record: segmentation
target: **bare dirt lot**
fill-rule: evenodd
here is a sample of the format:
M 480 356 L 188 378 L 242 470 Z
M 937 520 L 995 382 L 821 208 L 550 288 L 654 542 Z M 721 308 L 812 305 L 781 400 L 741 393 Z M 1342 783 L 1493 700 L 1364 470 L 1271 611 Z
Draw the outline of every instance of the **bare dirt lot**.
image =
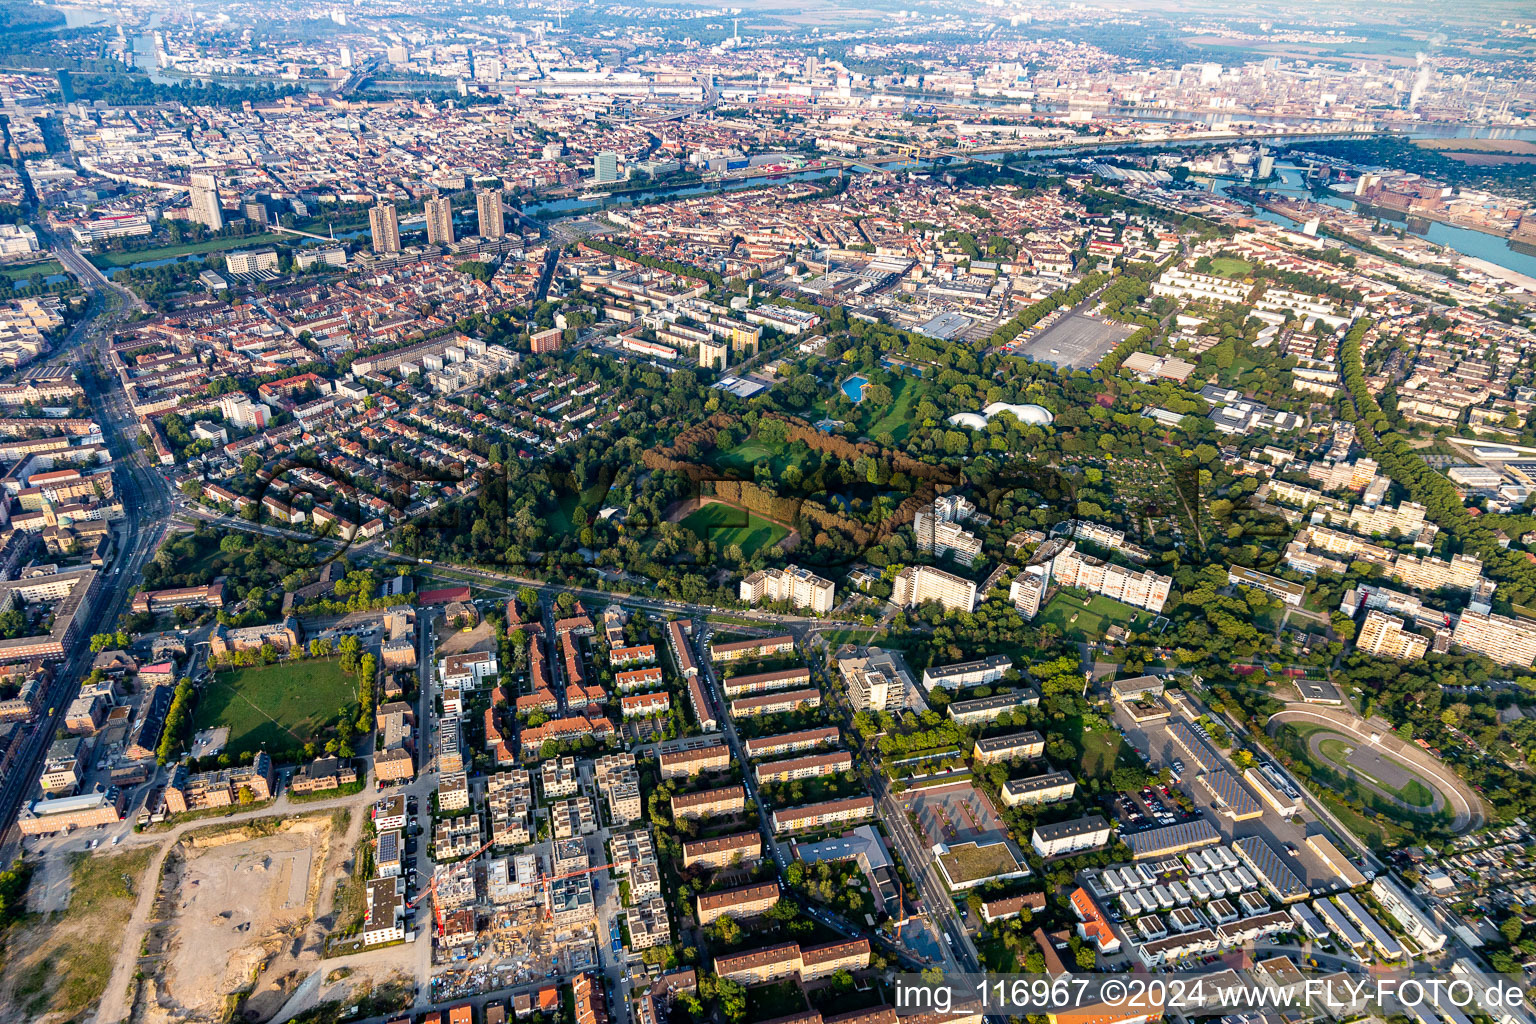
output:
M 143 1001 L 143 1020 L 151 1022 L 192 1019 L 222 1020 L 238 993 L 248 993 L 243 1004 L 247 1019 L 263 1019 L 287 998 L 286 979 L 307 974 L 320 964 L 318 954 L 305 939 L 316 910 L 336 837 L 331 816 L 312 816 L 286 820 L 262 831 L 239 830 L 188 839 L 168 861 L 161 884 L 161 923 L 152 942 L 161 955 L 159 972 L 150 979 Z
M 3 934 L 3 958 L 0 962 L 0 1021 L 26 1021 L 30 1024 L 49 1024 L 76 1019 L 97 1002 L 111 973 L 115 946 L 101 937 L 118 935 L 127 924 L 146 871 L 152 851 L 144 850 L 104 857 L 76 856 L 72 862 L 66 908 L 60 912 L 36 915 L 14 925 Z M 34 875 L 34 886 L 53 881 Z

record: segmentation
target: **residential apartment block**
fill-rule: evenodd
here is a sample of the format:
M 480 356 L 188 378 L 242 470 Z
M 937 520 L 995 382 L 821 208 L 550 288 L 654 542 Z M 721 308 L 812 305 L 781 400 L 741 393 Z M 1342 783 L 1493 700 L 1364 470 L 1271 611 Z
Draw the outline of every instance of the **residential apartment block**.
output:
M 1406 629 L 1404 620 L 1377 610 L 1369 610 L 1366 614 L 1356 641 L 1357 649 L 1376 655 L 1401 660 L 1413 660 L 1423 657 L 1429 646 L 1429 639 Z
M 758 784 L 765 784 L 819 777 L 852 769 L 852 759 L 849 751 L 839 750 L 826 753 L 815 754 L 784 760 L 760 763 L 754 768 Z
M 1006 781 L 1001 790 L 1002 800 L 1009 806 L 1036 806 L 1071 799 L 1075 792 L 1076 784 L 1072 775 L 1064 771 L 1055 771 L 1034 777 Z
M 274 780 L 272 763 L 265 751 L 256 753 L 251 765 L 206 772 L 189 774 L 184 763 L 176 766 L 164 792 L 167 809 L 173 813 L 233 806 L 241 802 L 262 802 L 272 798 Z
M 775 833 L 784 833 L 865 820 L 873 817 L 875 813 L 874 799 L 868 795 L 824 802 L 796 807 L 775 809 L 771 816 Z
M 1105 595 L 1123 603 L 1160 613 L 1169 596 L 1172 581 L 1170 577 L 1146 571 L 1134 570 L 1079 553 L 1074 543 L 1067 543 L 1051 562 L 1051 577 L 1064 585 L 1077 587 Z
M 1461 614 L 1451 634 L 1452 642 L 1470 651 L 1485 655 L 1499 664 L 1526 667 L 1536 661 L 1536 620 L 1519 617 L 1479 613 L 1469 609 Z
M 924 689 L 930 691 L 936 687 L 952 690 L 956 690 L 993 683 L 1002 678 L 1013 666 L 1011 660 L 1001 655 L 993 655 L 982 659 L 961 663 L 930 667 L 924 671 L 922 681 Z
M 731 701 L 729 710 L 732 718 L 737 719 L 792 711 L 803 705 L 813 708 L 821 706 L 821 691 L 815 688 L 809 688 L 768 694 L 752 697 L 746 697 Z
M 721 680 L 722 690 L 728 698 L 765 693 L 797 686 L 803 687 L 811 682 L 810 670 L 806 667 L 798 667 L 731 677 Z
M 868 967 L 871 947 L 866 938 L 839 941 L 821 946 L 802 948 L 798 943 L 790 942 L 756 950 L 715 957 L 716 973 L 744 985 L 756 985 L 783 978 L 797 976 L 803 981 L 827 977 L 840 970 L 858 970 Z
M 770 736 L 754 738 L 743 742 L 745 754 L 750 760 L 815 749 L 819 747 L 836 743 L 841 739 L 838 727 L 823 727 Z
M 794 638 L 788 634 L 763 638 L 754 638 L 724 643 L 715 643 L 710 646 L 710 657 L 713 662 L 728 662 L 743 659 L 761 658 L 778 654 L 792 654 L 794 650 Z
M 1108 844 L 1111 832 L 1110 824 L 1102 816 L 1095 814 L 1063 822 L 1036 826 L 1032 834 L 1032 845 L 1040 856 L 1048 858 L 1081 851 L 1098 849 Z
M 743 861 L 756 860 L 762 856 L 762 846 L 761 833 L 753 831 L 705 839 L 683 842 L 683 865 L 684 869 L 697 865 L 719 869 L 728 866 L 739 857 Z
M 907 566 L 894 580 L 892 602 L 901 607 L 916 606 L 928 601 L 937 601 L 949 612 L 972 612 L 976 606 L 977 587 L 974 582 L 930 566 Z
M 878 647 L 860 647 L 844 646 L 836 652 L 838 669 L 848 689 L 853 709 L 895 712 L 911 707 L 919 711 L 926 710 L 926 704 L 900 652 L 884 650 Z
M 689 819 L 741 813 L 745 805 L 745 790 L 740 784 L 688 793 L 679 793 L 672 796 L 671 801 L 672 812 L 675 819 Z
M 705 926 L 722 916 L 730 916 L 740 921 L 762 915 L 780 900 L 781 893 L 777 880 L 715 892 L 701 893 L 697 896 L 697 919 L 700 926 Z
M 729 766 L 731 758 L 729 749 L 723 742 L 706 746 L 689 748 L 661 753 L 658 760 L 661 779 L 669 779 L 694 775 L 704 771 L 725 771 Z
M 741 581 L 739 597 L 745 603 L 756 604 L 764 600 L 785 601 L 797 608 L 806 609 L 816 614 L 829 614 L 835 604 L 835 587 L 832 581 L 817 576 L 801 567 L 791 564 L 781 570 L 772 568 L 755 571 Z
M 1033 729 L 1019 732 L 976 739 L 972 759 L 977 763 L 985 764 L 1018 758 L 1039 759 L 1044 753 L 1044 737 Z

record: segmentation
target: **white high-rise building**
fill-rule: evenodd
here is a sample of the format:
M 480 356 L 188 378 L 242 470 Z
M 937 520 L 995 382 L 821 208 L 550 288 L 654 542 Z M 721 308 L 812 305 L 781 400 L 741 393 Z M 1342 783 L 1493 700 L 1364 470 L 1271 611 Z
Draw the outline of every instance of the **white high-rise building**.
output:
M 1009 599 L 1025 620 L 1031 620 L 1041 609 L 1049 581 L 1049 564 L 1029 565 L 1010 585 Z
M 370 209 L 370 225 L 373 251 L 377 254 L 397 253 L 401 251 L 397 209 L 392 203 L 381 202 Z
M 1451 635 L 1452 642 L 1468 650 L 1485 655 L 1499 664 L 1527 667 L 1536 662 L 1536 620 L 1475 612 L 1469 609 L 1461 615 Z
M 981 554 L 981 540 L 955 522 L 944 520 L 930 510 L 916 512 L 913 525 L 917 548 L 921 551 L 938 555 L 953 553 L 955 559 L 968 567 Z
M 192 219 L 212 231 L 221 230 L 224 224 L 216 177 L 212 174 L 195 173 L 190 176 L 191 187 L 190 191 Z
M 837 652 L 837 666 L 846 686 L 853 709 L 897 712 L 910 706 L 924 711 L 927 706 L 908 667 L 898 652 L 884 650 L 878 647 L 844 647 Z
M 790 564 L 781 570 L 772 568 L 756 571 L 740 582 L 740 600 L 754 605 L 763 600 L 788 602 L 798 608 L 806 608 L 817 614 L 829 614 L 835 604 L 835 586 L 832 581 L 819 577 L 796 565 Z
M 948 611 L 972 612 L 976 604 L 977 587 L 974 582 L 930 566 L 909 566 L 895 578 L 892 601 L 902 607 L 918 605 L 930 600 L 938 601 Z
M 245 393 L 231 393 L 220 398 L 219 409 L 228 423 L 244 429 L 262 429 L 270 423 L 271 411 L 267 405 L 253 402 Z
M 1413 660 L 1423 657 L 1429 646 L 1428 638 L 1407 630 L 1403 619 L 1372 608 L 1366 615 L 1356 642 L 1357 649 L 1376 655 L 1402 660 Z

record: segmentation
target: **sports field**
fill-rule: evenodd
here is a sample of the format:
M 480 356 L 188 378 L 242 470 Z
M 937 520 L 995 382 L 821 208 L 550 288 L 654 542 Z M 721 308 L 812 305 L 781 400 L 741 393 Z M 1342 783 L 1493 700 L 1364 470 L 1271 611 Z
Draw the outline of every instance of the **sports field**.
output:
M 719 450 L 713 453 L 712 460 L 719 469 L 738 472 L 749 478 L 759 463 L 767 463 L 772 474 L 776 477 L 780 475 L 790 460 L 788 445 L 781 442 L 766 442 L 752 437 L 729 449 Z
M 226 751 L 233 756 L 265 746 L 269 753 L 297 748 L 315 738 L 335 721 L 339 709 L 356 703 L 356 680 L 342 671 L 339 659 L 290 661 L 266 667 L 237 669 L 216 673 L 201 693 L 194 718 L 194 731 L 225 725 L 231 730 Z
M 750 557 L 759 551 L 777 544 L 791 532 L 784 527 L 731 505 L 716 502 L 698 508 L 683 519 L 682 524 L 701 538 L 722 546 L 739 545 L 744 555 Z
M 1315 739 L 1315 749 L 1327 760 L 1341 766 L 1347 766 L 1352 771 L 1411 806 L 1427 808 L 1434 804 L 1434 793 L 1420 780 L 1408 772 L 1405 766 L 1375 751 L 1357 748 L 1352 741 L 1338 734 L 1328 734 Z
M 1293 756 L 1305 761 L 1311 769 L 1313 791 L 1330 801 L 1330 808 L 1352 800 L 1375 812 L 1373 820 L 1410 828 L 1428 821 L 1434 823 L 1448 818 L 1445 796 L 1407 764 L 1381 750 L 1325 726 L 1311 723 L 1286 723 L 1275 736 Z

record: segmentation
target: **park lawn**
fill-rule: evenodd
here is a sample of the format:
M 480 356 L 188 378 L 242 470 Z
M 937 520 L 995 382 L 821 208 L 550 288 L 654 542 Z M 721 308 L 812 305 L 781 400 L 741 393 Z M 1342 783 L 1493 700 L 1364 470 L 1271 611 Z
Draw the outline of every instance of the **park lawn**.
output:
M 1086 599 L 1067 590 L 1061 590 L 1040 613 L 1040 622 L 1055 624 L 1064 637 L 1088 640 L 1100 640 L 1110 625 L 1118 624 L 1130 629 L 1151 621 L 1154 616 L 1150 611 L 1134 608 L 1103 595 L 1092 595 Z
M 867 421 L 860 417 L 863 422 L 862 433 L 872 438 L 883 432 L 889 431 L 897 442 L 903 441 L 909 432 L 916 405 L 922 396 L 926 394 L 929 386 L 928 382 L 908 376 L 895 376 L 892 383 L 892 403 L 877 416 Z M 861 402 L 858 408 L 862 415 L 866 407 L 866 403 Z
M 233 756 L 265 747 L 269 753 L 295 749 L 314 739 L 335 722 L 338 710 L 356 702 L 356 678 L 343 672 L 338 658 L 311 660 L 297 660 L 264 667 L 246 668 L 217 673 L 204 687 L 194 715 L 194 731 L 228 725 L 230 734 L 226 751 Z
M 758 464 L 767 461 L 774 476 L 781 474 L 788 462 L 787 445 L 781 442 L 765 442 L 752 436 L 730 449 L 715 451 L 713 461 L 720 470 L 732 470 L 750 475 Z
M 749 1020 L 764 1021 L 806 1012 L 806 1001 L 802 990 L 794 981 L 790 980 L 748 987 L 747 992 L 747 1005 Z
M 1107 778 L 1112 774 L 1124 746 L 1123 741 L 1117 730 L 1107 725 L 1091 732 L 1085 731 L 1079 718 L 1074 730 L 1081 738 L 1083 753 L 1080 764 L 1082 778 Z
M 265 245 L 286 244 L 296 237 L 267 232 L 248 236 L 209 239 L 201 242 L 192 242 L 149 249 L 122 252 L 112 251 L 92 255 L 91 260 L 96 266 L 104 269 L 128 266 L 148 261 L 168 259 L 185 255 L 220 251 Z
M 867 629 L 856 629 L 848 628 L 822 631 L 822 635 L 830 650 L 835 650 L 845 644 L 866 645 L 873 641 L 877 631 L 871 627 Z
M 18 266 L 0 267 L 0 276 L 4 276 L 13 282 L 18 281 L 26 281 L 36 274 L 45 277 L 66 273 L 65 268 L 55 260 L 50 260 L 45 262 Z
M 1229 257 L 1214 257 L 1211 263 L 1211 274 L 1233 279 L 1246 277 L 1253 269 L 1252 264 L 1245 260 Z
M 601 481 L 578 493 L 565 492 L 558 496 L 554 507 L 544 515 L 546 523 L 557 534 L 568 534 L 574 531 L 574 514 L 578 507 L 585 506 L 589 509 L 589 520 L 595 520 L 597 511 L 601 508 L 607 496 L 608 490 Z
M 738 545 L 746 557 L 750 558 L 759 551 L 777 544 L 790 534 L 788 529 L 734 506 L 716 502 L 697 509 L 682 520 L 682 525 L 703 539 L 711 541 L 722 547 L 732 544 Z
M 1016 957 L 999 938 L 984 938 L 976 942 L 977 950 L 985 969 L 991 973 L 1007 974 L 1018 972 L 1021 968 Z

